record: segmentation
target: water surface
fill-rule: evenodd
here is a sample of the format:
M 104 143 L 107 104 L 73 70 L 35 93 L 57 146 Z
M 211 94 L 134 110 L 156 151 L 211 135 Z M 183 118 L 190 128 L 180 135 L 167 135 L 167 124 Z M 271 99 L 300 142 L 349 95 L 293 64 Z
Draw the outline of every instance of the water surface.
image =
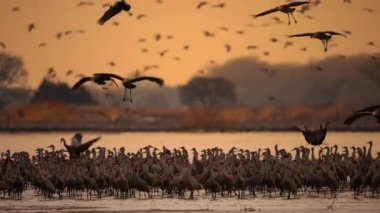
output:
M 128 152 L 136 152 L 139 148 L 150 145 L 160 148 L 165 145 L 166 147 L 171 149 L 183 146 L 189 149 L 194 147 L 200 150 L 206 148 L 219 147 L 227 151 L 233 146 L 245 149 L 254 150 L 267 147 L 272 148 L 277 143 L 280 148 L 284 148 L 289 151 L 295 147 L 302 145 L 307 145 L 301 133 L 295 132 L 259 132 L 237 133 L 167 133 L 164 132 L 160 133 L 155 132 L 153 133 L 146 132 L 136 133 L 100 133 L 93 132 L 89 133 L 84 133 L 84 141 L 92 139 L 94 137 L 101 135 L 102 139 L 95 146 L 103 146 L 107 148 L 119 148 L 124 146 Z M 44 148 L 52 144 L 58 149 L 63 148 L 63 144 L 59 144 L 62 137 L 69 141 L 74 133 L 63 132 L 55 132 L 53 133 L 4 133 L 0 134 L 0 151 L 4 151 L 8 149 L 12 151 L 24 151 L 33 152 L 37 148 Z M 373 133 L 363 132 L 329 132 L 324 143 L 328 145 L 332 145 L 336 144 L 340 147 L 345 146 L 368 146 L 367 142 L 371 140 L 374 142 L 373 154 L 380 151 L 380 133 L 372 132 Z

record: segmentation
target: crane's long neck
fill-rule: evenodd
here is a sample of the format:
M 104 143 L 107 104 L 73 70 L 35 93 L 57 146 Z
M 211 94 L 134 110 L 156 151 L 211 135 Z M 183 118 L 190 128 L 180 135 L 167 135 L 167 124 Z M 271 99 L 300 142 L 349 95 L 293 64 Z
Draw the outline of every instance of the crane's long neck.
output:
M 373 143 L 371 142 L 370 141 L 368 150 L 367 154 L 367 158 L 372 159 L 373 159 L 372 156 L 372 152 L 371 154 L 372 150 Z

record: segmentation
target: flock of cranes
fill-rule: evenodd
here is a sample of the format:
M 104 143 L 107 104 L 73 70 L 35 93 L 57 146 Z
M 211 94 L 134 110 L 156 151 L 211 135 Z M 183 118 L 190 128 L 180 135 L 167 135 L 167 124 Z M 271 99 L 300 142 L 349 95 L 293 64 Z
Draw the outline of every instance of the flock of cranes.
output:
M 2 154 L 0 161 L 0 193 L 4 196 L 20 199 L 25 188 L 35 188 L 37 194 L 41 194 L 46 198 L 81 198 L 84 192 L 89 200 L 94 195 L 98 197 L 111 196 L 118 198 L 136 197 L 142 193 L 146 198 L 159 197 L 185 197 L 187 192 L 192 199 L 200 193 L 205 193 L 213 198 L 221 196 L 254 197 L 259 193 L 269 197 L 283 196 L 288 198 L 306 196 L 318 196 L 329 193 L 331 197 L 336 197 L 339 192 L 351 190 L 355 199 L 361 194 L 373 197 L 380 197 L 380 152 L 376 157 L 372 156 L 372 142 L 368 143 L 370 147 L 341 147 L 342 151 L 338 153 L 338 146 L 320 148 L 316 158 L 314 148 L 296 147 L 291 151 L 274 147 L 275 152 L 273 155 L 270 148 L 254 150 L 239 150 L 234 147 L 227 152 L 217 147 L 201 151 L 201 156 L 195 148 L 191 157 L 185 147 L 169 150 L 164 146 L 160 153 L 158 148 L 147 146 L 134 153 L 125 153 L 125 148 L 109 150 L 101 146 L 90 150 L 91 146 L 102 138 L 98 137 L 81 144 L 82 135 L 75 135 L 71 145 L 67 144 L 65 139 L 60 139 L 69 154 L 69 160 L 62 150 L 56 151 L 54 145 L 49 147 L 53 150 L 38 149 L 36 155 L 30 156 L 25 152 L 11 154 L 9 150 Z M 92 82 L 104 86 L 110 82 L 118 87 L 117 81 L 121 82 L 125 90 L 123 101 L 125 101 L 129 90 L 129 101 L 132 101 L 132 90 L 136 88 L 136 82 L 147 81 L 161 86 L 165 83 L 163 79 L 150 76 L 141 76 L 134 78 L 124 78 L 114 73 L 96 73 L 91 76 L 83 76 L 71 89 L 77 89 L 87 82 Z M 308 144 L 318 146 L 322 145 L 327 133 L 328 123 L 321 125 L 319 129 L 305 127 L 297 127 L 303 134 Z M 293 14 L 298 6 L 310 4 L 310 1 L 294 1 L 254 15 L 257 18 L 276 12 L 286 13 L 288 17 L 288 24 L 291 25 L 291 16 L 296 24 L 297 22 Z M 324 51 L 328 51 L 328 43 L 333 36 L 346 36 L 346 34 L 333 31 L 318 31 L 318 32 L 289 35 L 288 38 L 303 37 L 318 39 L 323 43 Z M 97 22 L 102 26 L 122 11 L 129 12 L 132 8 L 125 0 L 121 0 L 110 6 Z M 348 125 L 363 116 L 373 116 L 380 122 L 380 106 L 376 105 L 357 111 L 344 122 Z M 208 2 L 200 2 L 197 7 L 199 9 L 205 6 Z M 231 51 L 231 46 L 226 43 L 225 47 L 227 52 Z M 30 23 L 28 30 L 32 31 L 36 26 Z M 212 33 L 204 31 L 205 36 L 213 37 Z M 211 6 L 224 8 L 224 4 Z M 163 57 L 168 50 L 160 52 Z M 0 43 L 4 48 L 6 44 Z
M 297 147 L 290 151 L 282 149 L 275 145 L 274 149 L 243 150 L 233 147 L 228 152 L 216 147 L 199 151 L 191 148 L 192 156 L 184 146 L 177 149 L 170 150 L 164 146 L 161 150 L 150 145 L 142 148 L 136 153 L 126 152 L 125 148 L 107 150 L 103 147 L 98 147 L 85 151 L 82 155 L 70 160 L 66 158 L 64 150 L 56 150 L 53 144 L 48 149 L 38 148 L 35 155 L 31 156 L 27 152 L 12 153 L 8 150 L 1 154 L 0 165 L 0 195 L 21 200 L 23 191 L 27 189 L 35 189 L 35 194 L 42 195 L 47 199 L 89 199 L 107 197 L 123 198 L 138 197 L 153 198 L 194 197 L 200 195 L 205 195 L 214 198 L 222 197 L 253 198 L 257 196 L 294 198 L 323 196 L 334 198 L 340 193 L 349 191 L 353 193 L 353 197 L 364 196 L 378 198 L 380 194 L 380 152 L 376 157 L 372 155 L 372 141 L 367 146 L 347 147 L 327 146 L 320 149 L 308 148 L 303 146 Z M 100 138 L 95 138 L 91 143 Z

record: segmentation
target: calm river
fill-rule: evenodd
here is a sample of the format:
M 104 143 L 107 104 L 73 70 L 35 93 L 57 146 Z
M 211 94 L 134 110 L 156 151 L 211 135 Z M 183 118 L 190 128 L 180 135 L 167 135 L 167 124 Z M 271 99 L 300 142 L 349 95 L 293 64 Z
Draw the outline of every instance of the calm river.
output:
M 84 141 L 90 140 L 94 137 L 101 135 L 102 139 L 96 145 L 108 148 L 119 148 L 124 146 L 128 152 L 135 152 L 140 148 L 150 144 L 151 145 L 160 148 L 164 145 L 168 148 L 172 149 L 184 146 L 189 149 L 193 147 L 200 149 L 216 147 L 220 147 L 226 151 L 234 146 L 240 148 L 252 150 L 269 147 L 272 148 L 277 143 L 280 148 L 284 148 L 289 151 L 295 147 L 302 145 L 306 145 L 302 134 L 297 132 L 260 132 L 238 133 L 149 133 L 145 132 L 137 133 L 100 133 L 93 132 L 89 133 L 84 133 Z M 32 153 L 37 148 L 44 148 L 52 144 L 58 149 L 63 148 L 63 144 L 60 144 L 60 140 L 63 136 L 69 142 L 74 133 L 62 132 L 57 132 L 53 133 L 0 133 L 0 151 L 2 152 L 8 149 L 12 151 L 27 151 Z M 380 151 L 380 133 L 356 132 L 329 132 L 325 142 L 327 145 L 350 146 L 362 146 L 367 145 L 367 142 L 371 140 L 374 142 L 373 153 L 374 154 Z

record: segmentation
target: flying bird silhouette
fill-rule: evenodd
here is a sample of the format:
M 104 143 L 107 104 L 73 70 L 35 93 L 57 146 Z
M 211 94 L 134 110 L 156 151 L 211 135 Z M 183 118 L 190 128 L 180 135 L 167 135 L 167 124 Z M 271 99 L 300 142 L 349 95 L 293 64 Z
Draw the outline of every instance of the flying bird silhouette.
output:
M 136 88 L 135 82 L 136 83 L 142 81 L 150 81 L 162 86 L 164 83 L 163 79 L 154 77 L 147 76 L 143 76 L 129 79 L 130 78 L 124 78 L 119 76 L 115 74 L 109 73 L 105 73 L 105 75 L 104 76 L 111 79 L 113 78 L 121 81 L 125 89 L 123 100 L 124 101 L 126 100 L 126 96 L 128 89 L 130 93 L 129 99 L 131 103 L 132 101 L 132 90 Z
M 162 57 L 164 57 L 166 54 L 167 53 L 170 51 L 167 49 L 159 52 L 157 53 Z
M 214 8 L 224 8 L 225 7 L 225 3 L 218 3 L 220 4 L 215 4 L 210 7 Z
M 209 37 L 214 37 L 215 35 L 215 34 L 208 31 L 205 31 L 203 32 L 204 36 Z
M 66 72 L 66 76 L 68 76 L 72 75 L 73 71 L 74 70 L 69 70 L 67 71 Z
M 44 47 L 48 44 L 44 42 L 43 42 L 39 44 L 39 47 Z
M 263 12 L 252 16 L 256 18 L 270 14 L 276 12 L 282 12 L 287 14 L 288 16 L 288 25 L 292 24 L 291 23 L 290 18 L 291 15 L 295 23 L 298 23 L 293 14 L 293 12 L 297 9 L 293 8 L 299 6 L 311 3 L 307 1 L 296 1 L 290 3 L 281 5 L 279 6 Z
M 259 48 L 255 45 L 249 45 L 245 48 L 247 48 L 247 50 L 255 49 Z
M 87 82 L 91 81 L 99 85 L 103 85 L 104 86 L 106 85 L 108 81 L 110 81 L 116 85 L 118 88 L 118 86 L 116 82 L 113 78 L 115 78 L 115 75 L 110 73 L 96 73 L 91 76 L 83 77 L 78 81 L 76 82 L 72 88 L 73 90 L 77 89 L 83 84 Z
M 231 45 L 227 44 L 224 45 L 224 46 L 227 53 L 229 53 L 230 52 L 232 48 L 231 49 Z
M 160 67 L 157 65 L 146 65 L 146 67 L 145 65 L 143 69 L 145 70 L 143 71 L 147 71 L 151 69 L 157 69 Z
M 62 36 L 63 36 L 61 32 L 59 32 L 56 34 L 56 38 L 59 40 L 60 40 Z
M 355 112 L 348 118 L 344 121 L 345 126 L 346 125 L 350 125 L 356 121 L 358 119 L 362 117 L 368 116 L 372 116 L 376 118 L 377 122 L 380 123 L 380 105 L 375 105 L 373 106 L 367 107 L 363 109 L 359 110 Z
M 347 37 L 345 34 L 332 31 L 320 31 L 318 32 L 311 33 L 307 33 L 290 35 L 289 34 L 288 38 L 301 37 L 309 37 L 315 39 L 319 39 L 323 44 L 325 52 L 327 51 L 328 47 L 328 43 L 333 36 L 338 35 L 342 36 Z
M 201 1 L 201 3 L 200 1 L 196 7 L 198 9 L 200 9 L 208 4 L 208 2 L 206 1 Z
M 108 9 L 98 21 L 98 24 L 103 25 L 109 20 L 116 15 L 122 11 L 124 11 L 128 12 L 131 8 L 131 6 L 124 0 L 120 0 L 122 1 L 118 1 Z
M 32 32 L 35 28 L 35 24 L 34 23 L 30 23 L 28 26 L 28 32 Z
M 81 6 L 92 6 L 95 4 L 92 2 L 86 2 L 82 1 L 78 3 L 79 8 Z
M 12 10 L 12 12 L 16 12 L 20 11 L 20 8 L 18 7 L 13 7 Z
M 135 18 L 138 20 L 143 19 L 141 18 L 145 18 L 148 16 L 145 14 L 140 14 Z
M 156 42 L 160 41 L 162 37 L 163 36 L 159 33 L 156 33 L 154 36 Z
M 308 144 L 315 146 L 321 145 L 324 141 L 327 133 L 327 130 L 329 123 L 328 121 L 326 124 L 320 124 L 320 128 L 319 129 L 315 129 L 309 128 L 306 126 L 300 127 L 302 126 L 297 126 L 296 129 L 302 132 L 305 139 Z

